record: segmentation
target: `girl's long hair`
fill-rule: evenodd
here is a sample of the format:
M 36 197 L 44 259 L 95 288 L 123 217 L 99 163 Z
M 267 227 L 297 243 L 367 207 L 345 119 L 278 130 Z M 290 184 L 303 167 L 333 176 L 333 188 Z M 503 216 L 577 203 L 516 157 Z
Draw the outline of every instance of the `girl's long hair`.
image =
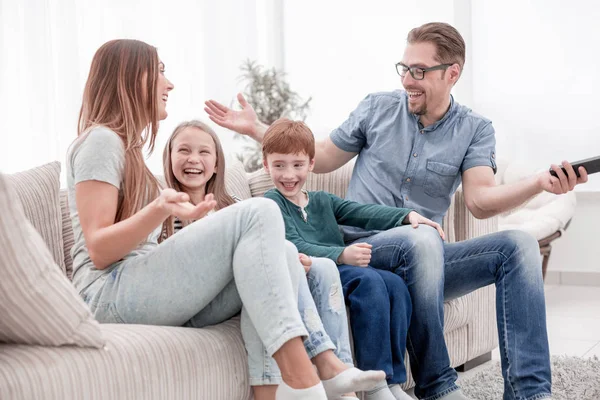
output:
M 78 136 L 99 125 L 109 128 L 121 137 L 125 151 L 125 165 L 122 185 L 123 197 L 118 207 L 115 222 L 127 219 L 139 211 L 149 201 L 159 194 L 159 183 L 145 164 L 143 150 L 144 146 L 149 142 L 149 153 L 153 151 L 158 128 L 158 119 L 157 82 L 159 70 L 159 61 L 156 48 L 138 40 L 112 40 L 100 47 L 94 56 L 84 91 L 82 105 L 79 115 L 78 128 Z
M 217 135 L 211 127 L 200 121 L 196 120 L 192 120 L 181 123 L 177 126 L 170 137 L 164 149 L 163 156 L 163 165 L 165 181 L 167 187 L 172 188 L 179 192 L 183 191 L 182 186 L 175 176 L 173 172 L 171 156 L 173 142 L 177 135 L 187 128 L 195 128 L 208 134 L 212 137 L 216 151 L 216 171 L 206 184 L 205 191 L 206 194 L 212 193 L 217 203 L 216 209 L 219 210 L 235 203 L 234 199 L 227 193 L 225 182 L 225 158 L 221 143 Z M 163 233 L 162 238 L 169 238 L 174 232 L 174 218 L 170 217 L 163 223 Z M 193 221 L 182 220 L 182 226 L 188 225 Z

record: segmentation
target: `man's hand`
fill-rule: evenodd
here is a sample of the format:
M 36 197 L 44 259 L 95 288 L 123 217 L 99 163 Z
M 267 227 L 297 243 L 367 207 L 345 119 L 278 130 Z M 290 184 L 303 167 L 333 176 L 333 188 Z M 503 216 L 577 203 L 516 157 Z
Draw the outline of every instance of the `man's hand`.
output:
M 303 267 L 304 267 L 305 273 L 308 273 L 312 264 L 312 260 L 306 255 L 302 253 L 299 253 L 299 259 Z
M 365 243 L 358 243 L 349 246 L 345 248 L 339 257 L 339 263 L 342 264 L 352 265 L 362 267 L 367 267 L 371 259 L 371 251 L 372 245 Z
M 426 218 L 414 211 L 411 211 L 404 219 L 403 223 L 407 224 L 411 224 L 413 228 L 418 228 L 418 225 L 421 224 L 428 225 L 434 227 L 438 232 L 443 240 L 445 240 L 445 235 L 441 225 L 431 220 Z
M 248 136 L 262 143 L 262 138 L 266 130 L 266 126 L 260 122 L 252 106 L 247 102 L 242 94 L 238 93 L 237 98 L 242 108 L 240 112 L 225 106 L 214 100 L 205 101 L 205 110 L 211 120 L 217 124 L 223 127 Z
M 551 165 L 558 177 L 552 176 L 549 171 L 544 171 L 538 175 L 538 182 L 541 188 L 545 191 L 556 194 L 563 194 L 573 190 L 576 185 L 587 182 L 588 180 L 588 176 L 584 167 L 579 167 L 579 171 L 580 176 L 578 179 L 573 168 L 567 161 L 563 161 L 562 166 L 567 172 L 566 176 L 559 165 Z

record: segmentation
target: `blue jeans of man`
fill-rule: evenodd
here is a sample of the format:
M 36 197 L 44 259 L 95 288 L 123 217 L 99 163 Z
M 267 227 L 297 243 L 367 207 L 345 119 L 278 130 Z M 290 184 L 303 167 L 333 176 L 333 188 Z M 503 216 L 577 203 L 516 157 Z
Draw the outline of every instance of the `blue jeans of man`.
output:
M 408 348 L 412 370 L 416 383 L 415 394 L 422 399 L 437 399 L 457 389 L 456 383 L 457 373 L 451 368 L 443 333 L 443 301 L 457 298 L 489 284 L 496 284 L 496 307 L 502 370 L 504 381 L 504 400 L 530 400 L 551 397 L 551 375 L 545 313 L 545 304 L 541 263 L 538 242 L 531 236 L 521 231 L 504 231 L 456 243 L 444 243 L 435 229 L 422 225 L 415 229 L 408 225 L 382 232 L 356 241 L 373 244 L 371 263 L 373 267 L 394 272 L 403 278 L 408 287 L 412 301 L 413 311 L 409 329 Z

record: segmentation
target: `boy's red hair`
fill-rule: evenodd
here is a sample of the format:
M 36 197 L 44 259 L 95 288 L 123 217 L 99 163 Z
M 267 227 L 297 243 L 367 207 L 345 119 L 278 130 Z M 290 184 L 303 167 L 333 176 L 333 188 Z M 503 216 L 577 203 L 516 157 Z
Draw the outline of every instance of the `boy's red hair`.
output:
M 263 139 L 262 148 L 263 158 L 266 160 L 267 155 L 275 153 L 284 154 L 297 154 L 304 153 L 308 155 L 311 160 L 315 157 L 315 142 L 313 133 L 303 121 L 295 121 L 285 118 L 280 118 L 271 125 L 267 130 Z

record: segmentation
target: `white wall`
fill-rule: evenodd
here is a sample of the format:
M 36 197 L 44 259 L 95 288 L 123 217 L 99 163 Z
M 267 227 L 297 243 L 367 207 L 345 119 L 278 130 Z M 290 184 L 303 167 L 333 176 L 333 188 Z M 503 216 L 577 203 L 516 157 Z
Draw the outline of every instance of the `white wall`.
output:
M 600 283 L 600 247 L 598 241 L 598 234 L 600 227 L 600 193 L 584 192 L 579 192 L 577 195 L 577 206 L 575 214 L 569 226 L 561 238 L 557 239 L 553 244 L 553 248 L 548 267 L 548 271 L 553 272 L 584 273 L 593 273 L 598 274 L 596 281 Z
M 166 65 L 166 76 L 175 83 L 175 89 L 169 97 L 169 118 L 161 124 L 155 152 L 148 162 L 154 172 L 162 171 L 161 152 L 167 138 L 178 123 L 185 119 L 198 118 L 208 121 L 204 108 L 204 101 L 211 97 L 229 105 L 239 87 L 240 64 L 247 58 L 270 64 L 274 56 L 271 30 L 275 0 L 229 0 L 225 2 L 184 0 L 168 3 L 158 0 L 106 0 L 99 2 L 92 0 L 30 0 L 26 1 L 0 0 L 0 99 L 0 170 L 7 173 L 23 170 L 54 160 L 64 161 L 68 146 L 76 136 L 77 119 L 83 90 L 93 55 L 104 42 L 118 38 L 139 39 L 157 47 L 159 55 Z M 226 149 L 234 149 L 231 132 L 215 127 Z
M 430 21 L 446 21 L 457 27 L 467 42 L 467 59 L 463 75 L 453 93 L 457 100 L 492 120 L 497 132 L 497 152 L 500 157 L 545 168 L 564 159 L 573 161 L 600 154 L 600 120 L 598 116 L 600 85 L 600 24 L 600 5 L 594 1 L 530 0 L 477 1 L 473 0 L 406 2 L 379 0 L 370 2 L 354 1 L 321 2 L 311 0 L 284 2 L 284 64 L 293 87 L 306 97 L 313 96 L 312 112 L 307 121 L 317 136 L 323 137 L 342 122 L 366 94 L 381 90 L 391 90 L 402 87 L 393 65 L 401 58 L 407 33 L 411 28 Z M 556 242 L 549 269 L 559 271 L 600 273 L 600 252 L 594 244 L 600 221 L 600 198 L 597 193 L 580 193 L 576 215 L 564 236 Z M 600 174 L 591 177 L 591 182 L 578 188 L 580 192 L 600 191 Z
M 600 4 L 594 1 L 582 0 L 563 1 L 559 0 L 505 0 L 489 2 L 472 1 L 472 74 L 473 108 L 492 120 L 496 130 L 499 156 L 543 168 L 566 159 L 572 161 L 600 155 L 600 120 L 597 116 L 600 105 L 600 77 L 598 65 L 600 65 Z M 570 226 L 561 238 L 554 242 L 552 255 L 548 266 L 549 276 L 561 276 L 566 284 L 597 284 L 600 280 L 600 247 L 596 244 L 600 222 L 600 174 L 591 175 L 589 184 L 576 187 L 578 204 Z
M 567 159 L 572 161 L 600 155 L 600 120 L 598 116 L 600 88 L 600 54 L 600 3 L 590 0 L 505 0 L 501 1 L 472 1 L 473 108 L 493 121 L 497 134 L 499 156 L 520 161 L 529 161 L 541 167 Z M 577 190 L 600 190 L 600 175 L 595 175 L 589 185 L 582 186 Z
M 394 0 L 346 1 L 336 0 L 330 1 L 306 0 L 284 2 L 284 40 L 285 46 L 284 63 L 292 87 L 306 98 L 312 95 L 311 112 L 307 122 L 317 136 L 324 136 L 344 121 L 350 113 L 367 94 L 377 91 L 386 91 L 401 88 L 401 83 L 394 66 L 402 57 L 407 33 L 412 28 L 426 22 L 435 20 L 452 23 L 454 19 L 454 2 L 446 0 L 435 0 L 424 2 L 407 2 Z

